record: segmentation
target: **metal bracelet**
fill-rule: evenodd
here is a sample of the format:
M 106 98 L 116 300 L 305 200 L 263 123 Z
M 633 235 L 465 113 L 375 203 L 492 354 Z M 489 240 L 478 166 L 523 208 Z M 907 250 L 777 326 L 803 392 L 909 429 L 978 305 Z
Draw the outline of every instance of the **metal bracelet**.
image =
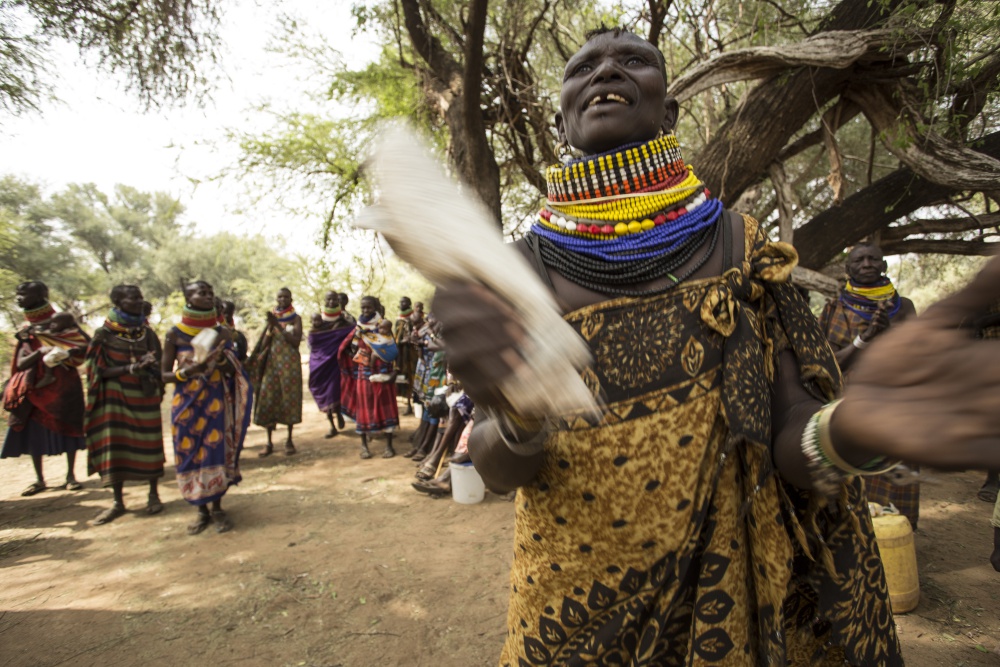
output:
M 801 436 L 801 449 L 807 460 L 809 474 L 814 488 L 820 493 L 829 497 L 835 496 L 839 493 L 840 485 L 849 476 L 826 459 L 820 447 L 819 436 L 819 420 L 822 409 L 811 416 Z
M 853 341 L 852 345 L 859 350 L 867 348 L 870 344 L 870 342 L 864 341 L 861 337 L 859 333 Z

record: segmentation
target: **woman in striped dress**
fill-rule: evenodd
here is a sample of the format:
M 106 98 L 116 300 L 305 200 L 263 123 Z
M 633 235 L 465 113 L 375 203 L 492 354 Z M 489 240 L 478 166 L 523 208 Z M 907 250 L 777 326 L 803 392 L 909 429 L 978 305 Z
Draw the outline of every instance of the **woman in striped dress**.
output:
M 160 342 L 154 331 L 145 324 L 143 295 L 137 286 L 119 285 L 111 290 L 110 296 L 113 306 L 104 323 L 95 333 L 86 354 L 87 387 L 88 391 L 85 416 L 85 433 L 88 452 L 88 474 L 98 473 L 104 486 L 112 487 L 114 494 L 113 505 L 96 517 L 95 525 L 108 523 L 126 512 L 122 491 L 125 481 L 148 481 L 149 489 L 146 513 L 155 515 L 164 509 L 157 492 L 158 479 L 164 475 L 164 458 L 160 405 L 163 394 L 163 386 L 158 371 L 162 355 Z

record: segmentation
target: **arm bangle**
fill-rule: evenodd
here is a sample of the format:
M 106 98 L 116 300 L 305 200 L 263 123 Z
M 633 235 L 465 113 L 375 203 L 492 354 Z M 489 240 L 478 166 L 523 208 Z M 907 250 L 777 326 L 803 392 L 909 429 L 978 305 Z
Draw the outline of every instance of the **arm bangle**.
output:
M 892 470 L 900 462 L 887 459 L 885 456 L 876 456 L 860 466 L 854 466 L 841 457 L 833 445 L 830 435 L 830 423 L 832 415 L 843 399 L 839 399 L 824 406 L 816 414 L 818 447 L 823 458 L 833 466 L 849 475 L 855 475 L 868 476 L 881 474 Z
M 865 342 L 861 337 L 859 333 L 853 341 L 852 345 L 859 350 L 867 348 L 870 344 L 870 342 Z
M 175 378 L 180 382 L 186 382 L 188 379 L 187 375 L 184 373 L 183 369 L 178 369 L 175 374 Z

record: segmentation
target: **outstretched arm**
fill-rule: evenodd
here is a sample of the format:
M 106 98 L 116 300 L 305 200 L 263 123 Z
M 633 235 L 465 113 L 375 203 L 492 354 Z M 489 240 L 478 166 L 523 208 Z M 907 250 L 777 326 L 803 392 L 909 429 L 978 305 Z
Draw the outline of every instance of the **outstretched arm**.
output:
M 850 382 L 831 422 L 831 436 L 838 451 L 882 455 L 940 468 L 1000 468 L 1000 340 L 977 340 L 971 327 L 1000 297 L 1000 257 L 994 258 L 967 287 L 928 308 L 924 314 L 890 330 L 880 338 L 878 353 L 865 355 L 853 368 Z

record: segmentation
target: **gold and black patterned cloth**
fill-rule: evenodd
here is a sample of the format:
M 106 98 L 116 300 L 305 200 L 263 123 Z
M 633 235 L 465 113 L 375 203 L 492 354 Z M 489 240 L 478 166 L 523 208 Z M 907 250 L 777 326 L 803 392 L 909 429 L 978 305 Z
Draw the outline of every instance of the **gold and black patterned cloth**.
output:
M 828 505 L 781 482 L 771 465 L 771 394 L 779 353 L 790 348 L 797 358 L 802 382 L 822 401 L 835 396 L 841 377 L 824 337 L 803 300 L 787 280 L 798 258 L 791 246 L 769 243 L 756 222 L 746 217 L 746 261 L 716 278 L 694 281 L 652 298 L 617 298 L 570 313 L 565 317 L 588 343 L 597 361 L 584 377 L 607 410 L 599 424 L 568 416 L 546 443 L 546 462 L 536 481 L 518 492 L 507 640 L 500 661 L 502 665 L 624 665 L 668 667 L 674 665 L 902 665 L 882 569 L 860 482 L 845 484 L 839 502 Z

